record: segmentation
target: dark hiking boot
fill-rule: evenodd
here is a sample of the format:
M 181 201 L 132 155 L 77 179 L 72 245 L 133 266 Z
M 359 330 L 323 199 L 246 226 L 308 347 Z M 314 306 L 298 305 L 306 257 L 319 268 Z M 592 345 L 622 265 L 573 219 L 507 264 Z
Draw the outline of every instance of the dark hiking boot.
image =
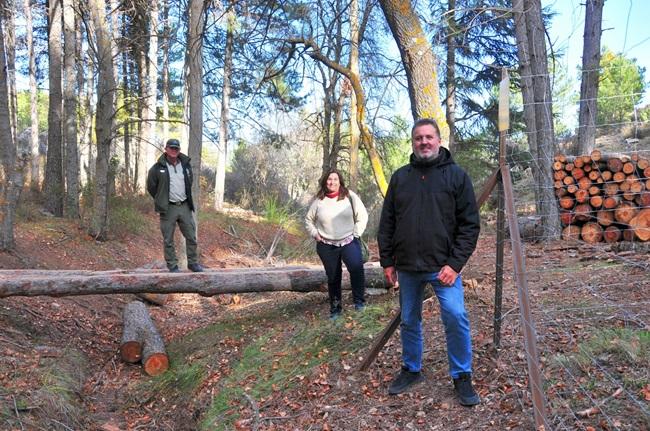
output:
M 193 272 L 204 272 L 204 269 L 201 264 L 198 263 L 188 264 L 188 269 L 192 271 Z
M 179 273 L 180 271 L 179 267 L 176 265 L 174 266 L 170 268 L 169 267 L 169 272 L 172 273 Z
M 354 307 L 355 311 L 361 312 L 365 310 L 366 309 L 366 305 L 362 303 L 357 303 L 359 304 L 355 304 Z
M 466 406 L 472 406 L 476 405 L 480 403 L 480 399 L 478 395 L 475 391 L 472 385 L 471 374 L 469 373 L 460 373 L 458 378 L 453 379 L 455 391 L 461 405 Z
M 412 372 L 403 368 L 398 375 L 391 383 L 387 392 L 391 395 L 396 395 L 402 393 L 406 391 L 412 386 L 422 381 L 423 379 L 421 372 Z

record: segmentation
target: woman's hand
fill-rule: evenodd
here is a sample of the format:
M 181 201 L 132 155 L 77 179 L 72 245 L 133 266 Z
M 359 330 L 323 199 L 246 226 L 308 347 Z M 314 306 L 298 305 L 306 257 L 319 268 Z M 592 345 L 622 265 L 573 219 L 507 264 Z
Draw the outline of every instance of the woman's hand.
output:
M 314 238 L 316 242 L 320 242 L 322 241 L 322 237 L 317 233 L 314 237 Z

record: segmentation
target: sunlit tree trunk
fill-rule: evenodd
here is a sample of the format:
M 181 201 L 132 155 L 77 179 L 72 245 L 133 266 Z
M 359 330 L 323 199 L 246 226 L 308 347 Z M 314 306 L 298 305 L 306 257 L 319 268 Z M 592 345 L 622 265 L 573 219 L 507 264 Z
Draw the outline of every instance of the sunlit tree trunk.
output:
M 49 71 L 49 99 L 48 122 L 48 138 L 47 159 L 45 173 L 45 183 L 43 188 L 45 199 L 45 209 L 57 217 L 63 217 L 64 189 L 63 165 L 62 124 L 62 114 L 63 110 L 62 95 L 62 46 L 61 42 L 62 28 L 62 0 L 49 0 L 48 9 L 49 26 L 48 43 Z
M 162 119 L 162 142 L 166 142 L 169 138 L 169 93 L 170 89 L 169 82 L 169 56 L 170 46 L 171 28 L 169 24 L 169 0 L 163 0 L 163 14 L 162 18 L 163 22 L 162 53 Z
M 199 181 L 201 169 L 201 159 L 203 128 L 203 83 L 202 79 L 203 73 L 202 65 L 203 59 L 203 35 L 205 24 L 204 0 L 190 0 L 189 6 L 189 20 L 186 57 L 188 68 L 187 84 L 189 96 L 189 131 L 188 154 L 191 158 L 191 163 L 194 176 L 192 187 L 192 196 L 197 213 L 200 206 L 200 192 Z
M 64 76 L 63 80 L 64 104 L 64 119 L 65 163 L 66 190 L 65 211 L 67 218 L 79 218 L 79 168 L 77 122 L 77 112 L 76 73 L 75 69 L 77 45 L 75 30 L 75 13 L 73 7 L 72 0 L 63 0 L 64 44 Z
M 535 181 L 537 214 L 541 217 L 541 223 L 547 239 L 557 238 L 560 233 L 560 228 L 558 212 L 553 191 L 552 164 L 555 151 L 555 141 L 552 117 L 552 105 L 545 39 L 545 32 L 542 20 L 540 0 L 514 0 L 513 5 L 518 52 L 524 79 L 524 64 L 530 78 L 522 82 L 522 93 L 524 97 L 524 105 L 535 111 L 525 113 L 528 131 L 530 135 L 531 151 L 533 155 L 533 173 Z
M 227 156 L 228 134 L 231 85 L 232 63 L 234 42 L 235 12 L 230 8 L 226 16 L 227 20 L 227 29 L 224 59 L 223 86 L 221 106 L 219 143 L 217 164 L 215 178 L 215 199 L 214 206 L 216 210 L 222 210 L 224 205 L 225 175 Z
M 588 154 L 594 149 L 596 129 L 597 107 L 597 101 L 599 84 L 601 48 L 602 20 L 603 9 L 605 0 L 586 0 L 585 21 L 583 40 L 582 73 L 580 99 L 578 139 L 577 154 Z
M 449 129 L 448 149 L 453 153 L 456 149 L 455 136 L 456 91 L 456 79 L 455 75 L 456 57 L 456 39 L 457 25 L 455 17 L 456 0 L 448 0 L 448 4 L 446 20 L 447 24 L 447 57 L 446 80 L 446 119 Z
M 96 122 L 95 130 L 97 146 L 96 173 L 93 201 L 93 213 L 89 233 L 98 240 L 106 240 L 108 235 L 109 198 L 110 188 L 109 182 L 110 178 L 110 171 L 109 160 L 111 152 L 112 135 L 114 128 L 116 85 L 114 71 L 112 41 L 106 19 L 105 5 L 102 0 L 90 0 L 88 4 L 91 20 L 94 26 L 96 53 L 96 63 L 98 68 Z
M 157 64 L 158 52 L 158 0 L 148 0 L 148 15 L 149 19 L 148 32 L 148 55 L 144 58 L 145 71 L 146 69 L 145 78 L 141 84 L 143 87 L 143 105 L 142 140 L 144 158 L 143 171 L 141 178 L 145 181 L 148 167 L 154 164 L 157 153 L 156 149 L 158 145 L 156 134 L 156 111 L 158 68 Z M 139 186 L 141 190 L 145 190 L 145 183 L 143 180 Z
M 350 98 L 350 126 L 349 155 L 350 159 L 349 174 L 350 179 L 349 184 L 351 189 L 357 190 L 358 186 L 359 160 L 359 149 L 360 131 L 356 121 L 355 114 L 357 111 L 357 101 L 356 96 L 353 91 Z M 359 62 L 359 30 L 358 13 L 359 7 L 358 0 L 351 0 L 350 7 L 350 72 L 360 77 Z
M 410 0 L 378 0 L 400 51 L 402 61 L 406 73 L 412 113 L 414 120 L 422 118 L 431 118 L 436 120 L 440 129 L 444 146 L 448 142 L 449 130 L 441 104 L 439 87 L 436 69 L 437 61 L 427 37 L 422 29 L 419 19 L 412 6 Z
M 31 146 L 30 181 L 30 187 L 32 191 L 39 191 L 41 175 L 40 170 L 39 137 L 38 97 L 38 91 L 36 81 L 36 56 L 34 48 L 33 35 L 33 23 L 31 11 L 31 0 L 24 0 L 24 9 L 26 28 L 26 39 L 29 63 L 30 112 L 31 134 L 30 138 Z

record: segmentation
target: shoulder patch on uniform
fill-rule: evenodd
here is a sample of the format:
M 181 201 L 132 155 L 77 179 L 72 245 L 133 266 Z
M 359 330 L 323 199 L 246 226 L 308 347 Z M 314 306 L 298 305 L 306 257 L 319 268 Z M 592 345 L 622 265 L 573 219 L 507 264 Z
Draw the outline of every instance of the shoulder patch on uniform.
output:
M 158 172 L 163 173 L 165 172 L 165 169 L 159 169 L 161 170 Z

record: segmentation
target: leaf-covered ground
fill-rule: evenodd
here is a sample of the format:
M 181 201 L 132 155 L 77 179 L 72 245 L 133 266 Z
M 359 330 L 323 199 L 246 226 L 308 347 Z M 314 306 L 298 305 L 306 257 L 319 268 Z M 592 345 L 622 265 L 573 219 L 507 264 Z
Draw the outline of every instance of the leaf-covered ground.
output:
M 118 356 L 122 307 L 134 298 L 130 295 L 0 299 L 0 430 L 56 430 L 346 430 L 527 430 L 535 428 L 516 290 L 508 257 L 506 261 L 501 344 L 497 351 L 493 343 L 495 241 L 488 226 L 464 274 L 474 347 L 474 381 L 483 403 L 471 409 L 457 405 L 448 375 L 446 349 L 436 301 L 425 305 L 424 381 L 406 395 L 387 396 L 387 385 L 400 368 L 399 334 L 394 335 L 367 373 L 356 370 L 374 335 L 386 325 L 398 302 L 392 295 L 371 296 L 369 309 L 361 313 L 346 310 L 343 319 L 331 323 L 327 318 L 326 293 L 280 293 L 204 298 L 197 295 L 174 295 L 164 307 L 148 306 L 166 342 L 171 361 L 170 371 L 154 379 L 144 374 L 140 365 L 123 364 Z M 526 245 L 527 276 L 545 387 L 547 424 L 554 429 L 613 429 L 636 430 L 650 428 L 650 342 L 649 329 L 650 289 L 647 253 L 560 244 Z M 148 213 L 137 234 L 98 244 L 74 223 L 38 217 L 20 223 L 17 230 L 18 250 L 14 255 L 0 254 L 0 268 L 101 269 L 161 266 L 160 240 L 155 217 Z M 203 262 L 210 268 L 261 266 L 279 229 L 271 224 L 207 213 L 200 219 L 200 242 Z M 277 250 L 289 262 L 306 243 L 289 232 Z

